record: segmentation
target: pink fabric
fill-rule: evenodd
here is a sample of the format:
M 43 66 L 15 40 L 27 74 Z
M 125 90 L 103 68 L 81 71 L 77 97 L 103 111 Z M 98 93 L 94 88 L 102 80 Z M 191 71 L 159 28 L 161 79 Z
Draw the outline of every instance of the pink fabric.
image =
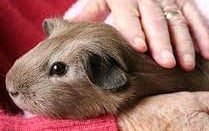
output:
M 44 18 L 53 17 L 57 16 L 62 17 L 64 13 L 70 6 L 75 0 L 18 0 L 0 0 L 0 58 L 0 131 L 31 131 L 40 130 L 49 131 L 53 130 L 72 131 L 114 131 L 118 130 L 117 125 L 116 119 L 112 115 L 102 116 L 97 118 L 85 120 L 79 120 L 81 121 L 71 119 L 59 120 L 53 120 L 48 118 L 38 117 L 34 118 L 26 119 L 20 116 L 14 115 L 9 115 L 8 111 L 16 114 L 19 112 L 18 108 L 15 106 L 9 97 L 7 92 L 5 88 L 5 75 L 8 70 L 16 59 L 24 53 L 36 45 L 40 41 L 45 37 L 45 35 L 42 30 L 41 23 Z
M 6 131 L 4 130 L 19 131 L 31 131 L 40 130 L 49 131 L 53 130 L 72 131 L 115 131 L 117 128 L 116 124 L 114 124 L 115 122 L 115 120 L 113 116 L 105 116 L 98 118 L 80 121 L 70 119 L 62 120 L 54 120 L 46 118 L 41 117 L 37 117 L 29 119 L 25 119 L 15 116 L 8 116 L 6 115 L 2 112 L 0 112 L 0 130 Z

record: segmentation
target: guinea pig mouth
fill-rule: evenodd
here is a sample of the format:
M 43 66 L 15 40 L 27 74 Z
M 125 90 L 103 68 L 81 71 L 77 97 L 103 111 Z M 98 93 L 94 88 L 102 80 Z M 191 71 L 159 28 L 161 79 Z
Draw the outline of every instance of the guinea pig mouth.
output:
M 27 110 L 31 107 L 29 107 L 29 103 L 25 102 L 28 100 L 22 97 L 24 96 L 19 95 L 19 96 L 15 98 L 13 96 L 12 98 L 10 94 L 10 96 L 11 98 L 17 107 L 21 110 L 22 110 L 22 113 L 23 111 L 25 115 L 25 111 L 27 115 L 25 116 L 33 116 L 28 114 L 34 114 L 32 113 L 31 113 Z
M 38 115 L 29 111 L 26 111 L 25 108 L 29 108 L 24 104 L 23 105 L 20 101 L 14 100 L 13 100 L 17 107 L 22 111 L 21 115 L 23 116 L 21 117 L 28 118 L 32 118 L 37 116 Z

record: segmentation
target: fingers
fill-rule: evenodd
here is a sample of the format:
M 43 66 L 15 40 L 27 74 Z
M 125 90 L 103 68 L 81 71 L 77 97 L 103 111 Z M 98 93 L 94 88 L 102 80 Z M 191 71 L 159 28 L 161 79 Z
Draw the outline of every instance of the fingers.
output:
M 186 23 L 186 21 L 180 11 L 178 11 L 178 7 L 174 2 L 165 0 L 162 4 L 162 7 L 165 13 L 167 13 L 167 17 L 173 14 L 173 16 L 170 16 L 172 18 L 167 18 L 168 23 L 173 46 L 174 46 L 179 62 L 183 69 L 187 70 L 191 70 L 194 69 L 195 65 L 195 56 L 194 45 L 188 27 Z
M 67 14 L 68 15 L 66 19 L 68 19 L 72 21 L 92 21 L 97 22 L 104 21 L 107 16 L 108 15 L 110 11 L 105 1 L 106 0 L 94 0 L 94 2 L 93 2 L 90 0 L 80 0 L 71 8 Z
M 204 58 L 209 59 L 209 31 L 207 25 L 204 20 L 200 13 L 195 5 L 192 0 L 177 0 L 177 2 L 179 6 L 182 10 L 186 19 L 187 19 L 188 23 L 190 27 L 191 31 L 192 34 L 197 43 L 198 49 L 199 47 L 200 52 Z
M 139 19 L 139 15 L 138 10 L 137 1 L 133 0 L 125 0 L 122 2 L 119 0 L 107 0 L 107 3 L 111 10 L 111 12 L 114 18 L 114 22 L 116 26 L 116 27 L 122 34 L 130 43 L 132 47 L 141 52 L 145 52 L 147 49 L 146 43 L 145 42 L 145 38 Z
M 158 3 L 153 1 L 154 0 L 138 0 L 138 4 L 141 15 L 142 23 L 144 31 L 145 32 L 151 53 L 156 62 L 160 64 L 162 66 L 166 68 L 172 68 L 175 66 L 176 62 L 174 57 L 169 34 L 167 23 L 165 19 L 164 15 L 161 8 Z
M 148 47 L 149 47 L 151 54 L 156 62 L 162 66 L 166 68 L 172 68 L 176 65 L 176 61 L 173 54 L 172 44 L 175 50 L 177 58 L 181 66 L 186 70 L 192 70 L 195 65 L 195 55 L 194 46 L 196 46 L 201 53 L 205 58 L 209 59 L 209 31 L 200 13 L 199 13 L 192 0 L 125 0 L 122 2 L 119 0 L 94 0 L 94 3 L 90 0 L 81 0 L 82 2 L 85 1 L 85 5 L 83 5 L 79 12 L 70 19 L 76 21 L 104 21 L 109 14 L 110 10 L 114 18 L 114 25 L 129 42 L 132 47 L 141 52 L 146 52 Z M 166 20 L 163 11 L 178 11 L 180 6 L 183 15 L 178 14 L 171 18 Z M 197 44 L 192 41 L 193 37 L 197 42 Z M 190 34 L 190 30 L 193 36 L 192 38 Z M 146 35 L 147 43 L 146 45 L 145 34 Z

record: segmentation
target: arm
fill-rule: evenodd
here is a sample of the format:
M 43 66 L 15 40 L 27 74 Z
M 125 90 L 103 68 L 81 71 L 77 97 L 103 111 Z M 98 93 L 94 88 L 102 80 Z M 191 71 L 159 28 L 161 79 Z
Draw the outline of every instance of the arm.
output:
M 209 130 L 209 124 L 208 126 L 209 120 L 208 112 L 209 102 L 208 103 L 209 96 L 209 92 L 192 92 L 194 93 L 186 92 L 178 92 L 180 93 L 175 93 L 155 96 L 149 97 L 141 101 L 132 109 L 127 112 L 122 113 L 118 118 L 118 124 L 121 131 L 142 131 L 171 130 L 198 131 Z

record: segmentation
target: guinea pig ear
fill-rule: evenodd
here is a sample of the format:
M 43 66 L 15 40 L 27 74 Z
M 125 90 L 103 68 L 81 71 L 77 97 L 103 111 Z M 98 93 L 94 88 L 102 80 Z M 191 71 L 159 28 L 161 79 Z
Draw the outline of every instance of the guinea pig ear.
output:
M 43 29 L 47 36 L 50 36 L 56 29 L 56 31 L 61 30 L 65 27 L 66 27 L 67 21 L 61 20 L 63 19 L 55 18 L 48 18 L 50 19 L 45 19 L 42 23 L 42 25 Z
M 50 36 L 51 32 L 54 30 L 55 26 L 55 24 L 56 24 L 54 19 L 45 19 L 42 23 L 42 25 L 43 29 L 47 36 Z
M 92 54 L 87 57 L 89 58 L 82 59 L 82 60 L 84 67 L 85 70 L 88 76 L 90 81 L 97 86 L 101 87 L 103 89 L 118 90 L 118 89 L 120 90 L 126 87 L 124 86 L 127 82 L 127 79 L 126 74 L 115 59 L 111 57 L 106 57 L 106 58 L 96 54 Z

